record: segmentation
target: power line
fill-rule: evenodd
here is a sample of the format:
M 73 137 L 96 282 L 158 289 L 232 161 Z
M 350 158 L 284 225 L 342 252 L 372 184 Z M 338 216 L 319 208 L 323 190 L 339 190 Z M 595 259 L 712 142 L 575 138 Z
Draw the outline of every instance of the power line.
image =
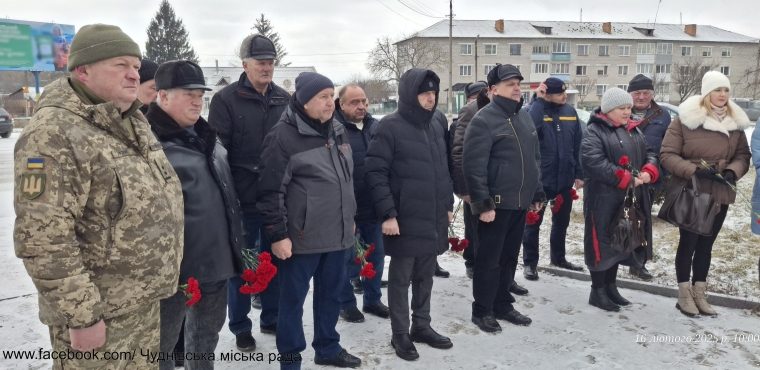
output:
M 405 2 L 402 0 L 398 0 L 398 2 L 405 6 L 407 8 L 423 16 L 433 18 L 442 18 L 444 17 L 440 17 L 434 16 L 420 10 L 414 8 L 409 4 Z
M 402 14 L 391 8 L 380 0 L 375 0 L 379 3 L 384 7 L 390 11 L 407 20 L 419 26 L 423 26 L 423 25 L 407 17 Z
M 323 56 L 330 56 L 349 55 L 364 54 L 368 54 L 370 51 L 356 51 L 358 52 L 353 52 L 331 53 L 326 53 L 304 54 L 290 54 L 284 55 L 287 57 L 300 57 Z M 213 56 L 234 57 L 239 58 L 239 55 L 223 54 L 197 54 L 200 56 Z
M 418 5 L 418 8 L 425 10 L 426 12 L 431 14 L 442 13 L 432 8 L 426 4 L 423 4 L 422 2 L 415 0 L 411 0 L 411 2 Z

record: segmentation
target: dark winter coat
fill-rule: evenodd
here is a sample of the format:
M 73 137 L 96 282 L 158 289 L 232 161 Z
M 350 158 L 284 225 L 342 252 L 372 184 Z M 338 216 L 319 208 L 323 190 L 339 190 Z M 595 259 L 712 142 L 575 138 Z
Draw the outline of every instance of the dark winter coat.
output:
M 179 178 L 182 186 L 185 225 L 184 234 L 184 253 L 180 270 L 180 281 L 185 282 L 188 277 L 195 277 L 200 283 L 221 281 L 242 273 L 242 264 L 241 249 L 244 244 L 241 211 L 227 158 L 227 152 L 217 139 L 216 133 L 202 117 L 193 125 L 196 135 L 181 127 L 154 102 L 150 106 L 147 116 L 153 131 L 162 144 L 163 149 Z
M 453 190 L 448 168 L 443 128 L 435 110 L 429 111 L 422 108 L 417 99 L 417 92 L 427 75 L 436 76 L 432 71 L 421 69 L 411 69 L 403 75 L 399 84 L 399 102 L 397 111 L 383 118 L 377 126 L 366 157 L 366 178 L 375 206 L 376 212 L 381 219 L 396 218 L 400 229 L 400 236 L 384 236 L 385 255 L 408 257 L 443 253 L 447 248 L 448 211 L 453 209 Z
M 646 115 L 638 125 L 639 129 L 643 132 L 648 145 L 655 154 L 659 154 L 664 136 L 671 122 L 671 117 L 668 111 L 660 107 L 656 102 L 652 101 L 649 109 Z
M 529 113 L 535 125 L 541 147 L 541 179 L 544 190 L 548 199 L 554 198 L 559 193 L 572 187 L 576 179 L 583 179 L 582 168 L 580 161 L 580 146 L 582 138 L 582 129 L 575 109 L 567 104 L 559 105 L 539 98 L 529 107 Z
M 475 215 L 495 209 L 520 210 L 527 210 L 532 202 L 545 199 L 539 169 L 541 161 L 537 132 L 528 113 L 521 109 L 522 102 L 517 102 L 496 95 L 490 103 L 477 112 L 466 130 L 464 141 L 463 166 L 464 174 L 471 199 L 471 211 Z
M 353 244 L 353 230 L 356 205 L 354 198 L 353 173 L 354 169 L 350 144 L 344 126 L 334 120 L 326 123 L 310 122 L 295 98 L 291 98 L 291 103 L 279 122 L 265 138 L 262 156 L 262 175 L 259 185 L 258 209 L 262 216 L 267 235 L 273 243 L 290 237 L 294 254 L 324 253 L 350 248 Z M 313 127 L 326 127 L 322 133 Z
M 361 130 L 352 122 L 347 119 L 339 109 L 336 109 L 335 115 L 335 119 L 344 126 L 350 142 L 354 166 L 353 176 L 354 186 L 354 191 L 357 207 L 357 213 L 355 219 L 357 223 L 375 223 L 380 220 L 376 215 L 369 189 L 364 178 L 365 172 L 365 160 L 372 133 L 378 121 L 367 112 L 363 120 L 363 127 Z
M 254 89 L 246 74 L 242 73 L 239 80 L 222 89 L 214 95 L 211 101 L 208 119 L 209 124 L 217 130 L 222 143 L 228 151 L 230 165 L 244 212 L 256 212 L 257 187 L 260 170 L 260 159 L 264 137 L 279 120 L 288 105 L 289 93 L 271 82 L 264 97 Z
M 729 100 L 732 113 L 719 122 L 714 118 L 707 115 L 705 110 L 700 106 L 701 96 L 694 96 L 683 102 L 679 107 L 679 116 L 670 126 L 664 138 L 660 155 L 663 168 L 672 174 L 672 180 L 668 187 L 666 197 L 672 197 L 677 193 L 701 165 L 702 160 L 722 172 L 729 169 L 735 173 L 737 180 L 743 177 L 748 172 L 751 154 L 744 129 L 750 126 L 750 121 L 744 110 Z M 699 191 L 712 194 L 713 201 L 723 204 L 733 204 L 737 195 L 728 185 L 707 179 L 699 178 L 698 183 Z
M 605 271 L 617 263 L 641 266 L 642 261 L 631 261 L 631 253 L 620 253 L 611 246 L 613 225 L 625 198 L 626 189 L 629 181 L 634 181 L 629 171 L 625 179 L 618 179 L 615 171 L 623 169 L 618 163 L 623 154 L 628 156 L 633 169 L 649 172 L 652 177 L 652 183 L 656 183 L 659 177 L 656 155 L 648 148 L 643 134 L 637 127 L 629 132 L 625 126 L 615 127 L 602 117 L 598 108 L 590 118 L 586 134 L 582 140 L 581 157 L 585 177 L 584 198 L 584 212 L 585 222 L 584 249 L 585 261 L 590 271 Z M 647 242 L 646 259 L 651 259 L 652 233 L 650 192 L 645 190 L 648 185 L 633 188 L 646 221 L 644 228 Z
M 453 135 L 451 150 L 451 174 L 455 193 L 461 196 L 468 195 L 467 187 L 463 169 L 463 156 L 464 138 L 466 130 L 470 122 L 478 110 L 478 100 L 474 100 L 467 104 L 460 110 Z

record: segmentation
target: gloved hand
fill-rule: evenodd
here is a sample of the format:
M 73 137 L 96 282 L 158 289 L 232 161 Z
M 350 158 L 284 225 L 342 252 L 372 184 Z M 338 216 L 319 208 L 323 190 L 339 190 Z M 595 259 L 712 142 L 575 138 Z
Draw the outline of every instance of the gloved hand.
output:
M 710 180 L 718 182 L 725 182 L 721 176 L 719 176 L 717 171 L 715 168 L 709 167 L 711 168 L 698 168 L 694 174 L 699 178 Z
M 736 185 L 737 177 L 735 173 L 731 170 L 724 170 L 722 173 L 723 178 L 725 182 L 726 183 L 731 186 L 735 187 Z

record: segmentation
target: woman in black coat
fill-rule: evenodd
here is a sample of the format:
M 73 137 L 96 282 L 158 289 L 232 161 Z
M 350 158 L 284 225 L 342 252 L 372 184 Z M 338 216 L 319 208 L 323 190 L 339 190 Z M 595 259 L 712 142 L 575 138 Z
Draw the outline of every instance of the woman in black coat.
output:
M 627 189 L 632 188 L 644 219 L 643 229 L 646 242 L 642 247 L 646 249 L 647 260 L 651 257 L 652 234 L 651 229 L 651 210 L 648 191 L 643 191 L 642 185 L 656 182 L 659 175 L 655 153 L 648 149 L 642 132 L 636 126 L 636 122 L 629 120 L 631 113 L 632 99 L 628 93 L 618 88 L 611 88 L 602 97 L 601 106 L 590 119 L 587 133 L 582 140 L 581 153 L 583 171 L 587 178 L 584 193 L 585 232 L 584 241 L 585 262 L 592 274 L 592 289 L 589 299 L 589 304 L 610 311 L 619 311 L 620 307 L 631 303 L 621 296 L 616 287 L 616 278 L 618 267 L 621 262 L 641 267 L 642 261 L 636 261 L 632 256 L 632 251 L 613 243 L 612 234 L 618 220 L 618 214 L 625 200 Z M 625 166 L 621 165 L 621 159 L 626 156 L 630 165 Z

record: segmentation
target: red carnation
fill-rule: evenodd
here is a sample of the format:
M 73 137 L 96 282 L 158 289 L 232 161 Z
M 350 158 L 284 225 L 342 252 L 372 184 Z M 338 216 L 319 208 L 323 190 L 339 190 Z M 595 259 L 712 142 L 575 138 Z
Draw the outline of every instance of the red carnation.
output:
M 760 219 L 759 217 L 756 221 L 759 225 L 760 223 Z
M 526 224 L 529 225 L 533 225 L 537 223 L 540 219 L 538 212 L 534 211 L 530 211 L 527 213 L 526 220 Z
M 451 250 L 456 249 L 459 244 L 460 239 L 456 237 L 450 237 L 448 239 L 450 246 Z
M 555 198 L 553 202 L 553 205 L 551 209 L 552 213 L 556 213 L 555 214 L 559 212 L 564 202 L 564 197 L 560 194 L 555 197 Z
M 572 188 L 570 190 L 570 196 L 572 200 L 577 200 L 579 199 L 579 195 L 577 193 L 576 189 Z
M 201 293 L 197 279 L 193 278 L 194 277 L 189 277 L 186 284 L 180 287 L 188 298 L 185 306 L 190 307 L 197 303 L 201 298 Z
M 248 269 L 244 269 L 243 273 L 241 276 L 242 280 L 243 280 L 250 283 L 254 282 L 256 278 L 256 276 L 255 272 L 251 269 L 246 268 Z
M 626 155 L 622 155 L 619 159 L 618 164 L 623 167 L 627 167 L 630 163 L 629 157 Z
M 375 244 L 373 243 L 371 243 L 367 249 L 364 254 L 364 259 L 366 260 L 375 250 Z
M 359 275 L 364 278 L 367 279 L 371 279 L 375 277 L 376 273 L 376 272 L 372 263 L 371 262 L 367 262 L 362 268 Z
M 362 262 L 360 258 L 359 257 L 355 257 L 354 259 L 354 263 L 357 265 L 361 265 Z
M 620 180 L 622 180 L 624 178 L 625 174 L 625 170 L 621 169 L 616 169 L 615 172 L 615 176 Z
M 456 248 L 452 248 L 452 251 L 457 252 L 461 252 L 465 250 L 469 245 L 469 240 L 465 239 L 462 239 L 458 244 Z

